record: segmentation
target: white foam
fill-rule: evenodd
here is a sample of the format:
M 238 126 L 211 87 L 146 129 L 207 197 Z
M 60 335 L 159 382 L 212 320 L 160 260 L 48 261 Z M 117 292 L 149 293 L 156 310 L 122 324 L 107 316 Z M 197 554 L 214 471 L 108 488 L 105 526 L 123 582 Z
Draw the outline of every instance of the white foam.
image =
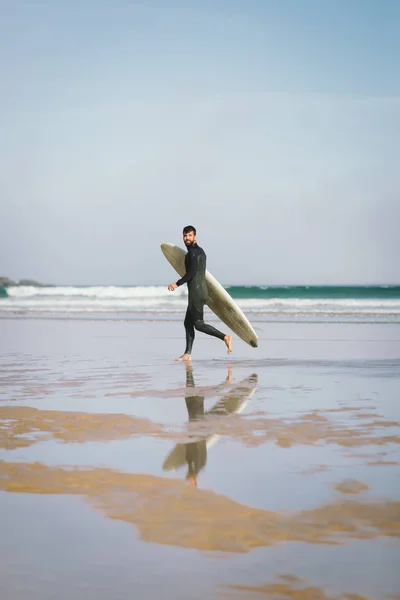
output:
M 38 296 L 63 297 L 78 297 L 119 299 L 122 298 L 144 298 L 165 297 L 171 295 L 166 286 L 142 286 L 128 287 L 106 286 L 79 287 L 65 286 L 44 287 L 24 286 L 16 286 L 7 288 L 7 293 L 9 297 L 16 298 L 25 298 Z M 183 296 L 187 296 L 186 288 L 183 286 L 174 292 L 175 295 Z
M 108 313 L 139 313 L 150 312 L 158 314 L 182 314 L 187 303 L 187 287 L 183 286 L 174 292 L 169 292 L 166 286 L 133 286 L 129 287 L 107 286 L 77 287 L 70 286 L 50 287 L 40 287 L 23 286 L 7 288 L 8 297 L 0 299 L 0 313 L 22 312 L 27 313 Z M 338 319 L 379 317 L 400 320 L 400 299 L 312 298 L 247 298 L 235 300 L 245 313 L 252 315 L 264 315 L 268 318 L 302 318 L 325 317 Z

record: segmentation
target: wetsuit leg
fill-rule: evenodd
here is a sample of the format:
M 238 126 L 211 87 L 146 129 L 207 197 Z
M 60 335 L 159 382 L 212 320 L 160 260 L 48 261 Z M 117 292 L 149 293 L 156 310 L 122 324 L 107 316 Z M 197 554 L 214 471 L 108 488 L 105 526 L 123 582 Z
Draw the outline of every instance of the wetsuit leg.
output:
M 194 323 L 194 328 L 199 331 L 222 340 L 225 338 L 225 334 L 220 331 L 211 325 L 204 322 L 204 303 L 197 302 L 196 305 L 191 307 L 191 312 Z
M 185 354 L 191 354 L 193 344 L 195 336 L 195 332 L 193 318 L 191 314 L 190 308 L 188 307 L 185 318 L 184 323 L 186 334 L 186 345 Z

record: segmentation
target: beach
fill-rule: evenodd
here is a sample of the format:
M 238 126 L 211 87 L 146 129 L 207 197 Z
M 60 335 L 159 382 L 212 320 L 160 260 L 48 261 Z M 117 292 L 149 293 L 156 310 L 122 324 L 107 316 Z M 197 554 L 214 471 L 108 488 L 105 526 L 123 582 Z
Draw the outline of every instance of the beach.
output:
M 400 150 L 400 77 L 400 2 L 317 2 L 309 0 L 248 2 L 55 2 L 2 2 L 0 25 L 1 96 L 0 101 L 0 600 L 400 600 Z
M 9 315 L 1 319 L 0 458 L 0 595 L 3 600 L 46 599 L 159 598 L 343 598 L 346 593 L 380 600 L 399 591 L 400 479 L 399 427 L 400 331 L 398 323 L 335 323 L 255 322 L 260 346 L 254 350 L 235 337 L 233 353 L 229 358 L 221 341 L 197 334 L 191 367 L 172 360 L 182 353 L 184 330 L 181 322 L 155 319 L 37 318 Z

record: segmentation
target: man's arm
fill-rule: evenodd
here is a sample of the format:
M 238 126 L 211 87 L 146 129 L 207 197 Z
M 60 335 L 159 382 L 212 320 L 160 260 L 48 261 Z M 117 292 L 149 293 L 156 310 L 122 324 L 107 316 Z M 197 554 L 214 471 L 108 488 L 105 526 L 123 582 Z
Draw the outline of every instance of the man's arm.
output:
M 183 277 L 176 282 L 176 284 L 178 287 L 184 284 L 189 282 L 194 276 L 197 270 L 198 263 L 197 259 L 197 255 L 193 250 L 189 250 L 190 256 L 190 262 L 189 267 L 187 271 Z
M 183 277 L 174 283 L 170 284 L 168 287 L 169 291 L 173 291 L 185 283 L 188 283 L 194 276 L 196 272 L 198 264 L 197 259 L 197 254 L 192 250 L 193 249 L 189 250 L 190 256 L 190 260 L 189 267 L 187 271 Z

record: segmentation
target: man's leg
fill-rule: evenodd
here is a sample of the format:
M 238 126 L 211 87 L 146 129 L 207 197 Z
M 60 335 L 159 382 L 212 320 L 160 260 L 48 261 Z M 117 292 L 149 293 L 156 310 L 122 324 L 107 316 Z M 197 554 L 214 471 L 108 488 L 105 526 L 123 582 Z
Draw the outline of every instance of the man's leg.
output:
M 211 336 L 218 338 L 222 340 L 227 336 L 223 333 L 211 325 L 205 323 L 203 319 L 197 319 L 194 323 L 194 325 L 195 329 L 204 333 Z
M 185 330 L 186 334 L 186 348 L 184 354 L 175 360 L 182 361 L 191 361 L 191 353 L 194 340 L 195 336 L 195 331 L 193 319 L 189 307 L 188 307 L 185 318 L 184 323 Z
M 215 337 L 224 341 L 228 349 L 228 354 L 231 354 L 232 350 L 232 336 L 225 334 L 217 329 L 211 325 L 204 322 L 203 313 L 204 309 L 204 305 L 201 308 L 197 306 L 193 312 L 194 324 L 195 329 L 204 333 L 211 336 Z
M 185 330 L 186 334 L 186 345 L 185 354 L 190 355 L 192 351 L 192 348 L 195 337 L 195 331 L 194 324 L 192 316 L 188 307 L 185 318 L 184 323 Z

